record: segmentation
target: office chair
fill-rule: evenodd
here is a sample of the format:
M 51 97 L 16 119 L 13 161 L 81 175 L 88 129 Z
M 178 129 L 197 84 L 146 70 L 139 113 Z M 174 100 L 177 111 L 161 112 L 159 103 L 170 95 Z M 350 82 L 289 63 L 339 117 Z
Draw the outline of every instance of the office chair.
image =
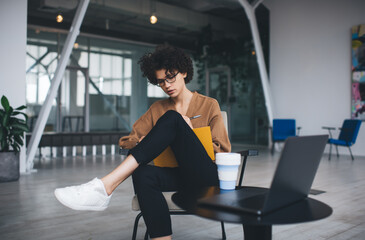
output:
M 295 136 L 299 135 L 299 134 L 301 127 L 296 127 L 296 120 L 294 119 L 274 119 L 273 121 L 273 125 L 271 129 L 272 135 L 272 145 L 271 154 L 275 153 L 274 152 L 275 144 L 277 142 L 284 142 L 288 137 Z
M 242 184 L 246 163 L 248 156 L 254 156 L 258 155 L 258 151 L 256 150 L 248 150 L 239 152 L 237 153 L 240 153 L 243 160 L 240 165 L 238 177 L 237 176 L 236 188 L 239 188 Z M 192 214 L 182 209 L 175 204 L 172 200 L 172 195 L 176 192 L 163 192 L 163 194 L 166 200 L 169 209 L 170 215 L 190 215 Z M 136 216 L 134 225 L 133 230 L 132 240 L 135 240 L 137 235 L 139 221 L 142 216 L 142 212 L 141 212 Z M 140 209 L 137 196 L 135 195 L 132 200 L 132 210 L 136 211 L 140 211 Z M 226 129 L 227 129 L 228 132 L 228 125 L 227 116 L 226 112 L 222 111 L 222 115 Z M 222 235 L 222 239 L 226 239 L 226 235 L 225 231 L 224 222 L 221 222 Z M 148 234 L 147 229 L 144 238 L 146 240 L 148 239 Z
M 352 162 L 354 159 L 351 149 L 351 146 L 355 144 L 357 137 L 361 124 L 361 120 L 359 120 L 345 119 L 342 126 L 340 129 L 340 133 L 338 139 L 333 138 L 331 130 L 335 130 L 337 128 L 331 127 L 327 127 L 325 126 L 321 128 L 323 129 L 327 129 L 329 132 L 330 139 L 329 137 L 328 142 L 330 145 L 329 160 L 331 159 L 332 145 L 332 144 L 335 145 L 336 149 L 337 157 L 339 157 L 338 148 L 338 146 L 347 146 L 349 150 L 351 156 Z

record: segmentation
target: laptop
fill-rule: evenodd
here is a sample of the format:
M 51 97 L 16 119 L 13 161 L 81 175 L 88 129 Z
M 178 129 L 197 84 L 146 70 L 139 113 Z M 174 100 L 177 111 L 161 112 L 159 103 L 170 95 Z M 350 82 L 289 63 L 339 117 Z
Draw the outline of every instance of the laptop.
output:
M 289 205 L 299 201 L 307 197 L 311 187 L 328 139 L 328 135 L 317 135 L 313 136 L 309 136 L 291 137 L 286 140 L 269 190 L 260 188 L 245 188 L 238 190 L 220 194 L 198 200 L 199 207 L 211 207 L 219 209 L 230 210 L 235 212 L 250 213 L 257 215 L 263 215 L 278 209 Z

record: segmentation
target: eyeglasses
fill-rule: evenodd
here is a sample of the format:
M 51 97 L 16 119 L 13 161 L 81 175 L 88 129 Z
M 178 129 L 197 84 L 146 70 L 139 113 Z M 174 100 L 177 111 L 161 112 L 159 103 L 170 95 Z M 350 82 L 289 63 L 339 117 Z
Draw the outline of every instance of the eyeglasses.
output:
M 174 83 L 176 80 L 176 76 L 177 76 L 179 72 L 178 72 L 173 75 L 166 75 L 166 78 L 164 79 L 157 79 L 157 82 L 160 87 L 164 86 L 165 84 L 165 82 L 170 83 Z

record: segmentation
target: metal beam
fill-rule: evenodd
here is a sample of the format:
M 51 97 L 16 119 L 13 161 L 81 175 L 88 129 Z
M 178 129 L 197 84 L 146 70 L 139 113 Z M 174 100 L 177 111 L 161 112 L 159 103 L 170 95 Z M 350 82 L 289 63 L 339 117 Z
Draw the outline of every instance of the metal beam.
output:
M 27 55 L 34 59 L 35 60 L 37 61 L 31 66 L 30 66 L 26 72 L 27 73 L 29 73 L 33 68 L 39 64 L 41 64 L 45 69 L 46 67 L 42 64 L 41 63 L 41 62 L 50 52 L 48 49 L 47 52 L 38 59 L 34 58 L 31 54 L 27 52 Z
M 273 121 L 273 105 L 268 76 L 263 52 L 259 33 L 255 13 L 255 9 L 263 0 L 254 1 L 252 6 L 247 0 L 238 0 L 244 9 L 249 20 L 254 43 L 259 70 L 261 80 L 264 94 L 265 102 L 266 107 L 269 121 L 269 125 L 271 126 Z
M 56 96 L 58 89 L 65 71 L 66 66 L 70 56 L 73 46 L 78 35 L 80 30 L 79 30 L 87 9 L 90 0 L 80 0 L 76 13 L 74 18 L 64 45 L 58 65 L 45 101 L 41 109 L 34 128 L 27 150 L 26 169 L 27 172 L 31 172 L 34 164 L 33 160 L 45 126 L 52 106 L 52 102 Z

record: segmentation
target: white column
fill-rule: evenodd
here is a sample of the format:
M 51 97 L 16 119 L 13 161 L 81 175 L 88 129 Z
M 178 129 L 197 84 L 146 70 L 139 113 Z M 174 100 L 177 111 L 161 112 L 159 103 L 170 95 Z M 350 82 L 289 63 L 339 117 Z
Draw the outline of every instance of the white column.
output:
M 25 88 L 26 84 L 26 50 L 27 28 L 27 0 L 0 0 L 0 52 L 2 56 L 0 59 L 0 96 L 5 95 L 12 106 L 17 107 L 26 104 L 26 92 Z M 22 147 L 20 154 L 20 172 L 24 174 L 26 167 L 26 160 L 25 147 Z
M 111 155 L 115 155 L 115 146 L 113 143 L 111 146 Z
M 102 155 L 106 155 L 106 145 L 102 145 Z
M 67 147 L 63 146 L 65 147 L 62 147 L 62 153 L 63 155 L 61 156 L 66 157 L 67 155 Z
M 72 156 L 75 157 L 76 156 L 76 152 L 77 152 L 76 146 L 73 146 L 72 149 Z
M 82 156 L 86 156 L 87 151 L 87 147 L 86 146 L 82 146 Z
M 92 147 L 92 155 L 95 156 L 97 152 L 97 148 L 94 144 Z

